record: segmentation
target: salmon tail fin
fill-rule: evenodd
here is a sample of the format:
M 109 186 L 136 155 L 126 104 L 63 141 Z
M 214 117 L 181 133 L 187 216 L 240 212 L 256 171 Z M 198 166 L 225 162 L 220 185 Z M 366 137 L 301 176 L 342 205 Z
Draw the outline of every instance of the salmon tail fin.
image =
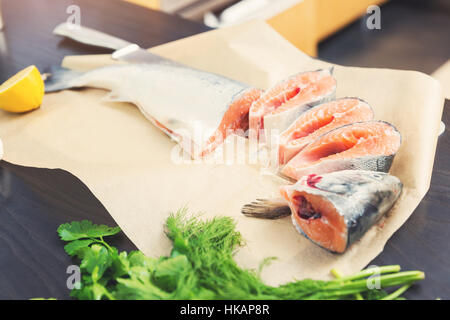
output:
M 73 80 L 78 78 L 85 73 L 81 72 L 75 71 L 60 67 L 53 67 L 46 73 L 45 86 L 45 93 L 55 92 L 67 89 L 74 88 Z
M 259 218 L 264 219 L 279 219 L 290 215 L 291 213 L 290 208 L 285 200 L 280 198 L 281 199 L 273 199 L 269 200 L 265 199 L 258 199 L 250 203 L 243 206 L 241 210 L 241 213 L 249 217 Z

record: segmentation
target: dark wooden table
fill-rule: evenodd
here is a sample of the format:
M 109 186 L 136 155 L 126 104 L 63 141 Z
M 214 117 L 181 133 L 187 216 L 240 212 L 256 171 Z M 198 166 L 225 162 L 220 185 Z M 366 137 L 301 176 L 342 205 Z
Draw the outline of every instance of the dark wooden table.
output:
M 81 181 L 66 171 L 20 167 L 1 160 L 0 165 L 0 299 L 25 299 L 36 297 L 68 298 L 69 291 L 66 287 L 66 268 L 73 263 L 65 254 L 55 231 L 59 224 L 74 220 L 89 219 L 97 223 L 116 224 L 106 210 Z M 145 47 L 149 47 L 205 31 L 207 27 L 175 17 L 134 6 L 124 2 L 109 0 L 38 0 L 3 0 L 3 10 L 6 28 L 0 35 L 0 81 L 4 80 L 25 66 L 36 64 L 41 70 L 59 63 L 66 54 L 80 54 L 107 53 L 106 50 L 82 45 L 51 35 L 53 27 L 67 19 L 66 8 L 76 3 L 81 9 L 81 20 L 83 24 L 140 44 Z M 448 129 L 439 140 L 431 189 L 413 215 L 388 243 L 383 253 L 371 263 L 379 265 L 390 264 L 400 264 L 406 269 L 419 269 L 426 271 L 427 279 L 409 291 L 407 297 L 417 299 L 450 298 L 450 250 L 447 241 L 450 235 L 449 205 L 450 175 L 449 159 L 450 133 Z M 360 29 L 357 23 L 324 44 L 328 51 L 326 59 L 337 62 L 349 56 L 349 51 L 335 49 L 351 34 L 361 53 L 358 62 L 363 61 L 364 50 L 373 55 L 366 34 L 359 34 L 356 29 Z M 131 250 L 136 248 L 125 236 L 117 237 L 114 243 L 120 250 Z M 377 48 L 383 64 L 393 60 L 385 50 Z M 429 57 L 440 43 L 436 42 L 430 44 L 430 52 L 420 52 L 424 59 Z M 450 113 L 448 105 L 442 119 L 450 125 Z M 410 65 L 410 69 L 423 69 L 422 65 Z M 390 36 L 398 29 L 383 31 Z M 382 36 L 378 34 L 378 44 L 383 43 Z M 443 37 L 442 44 L 448 39 Z

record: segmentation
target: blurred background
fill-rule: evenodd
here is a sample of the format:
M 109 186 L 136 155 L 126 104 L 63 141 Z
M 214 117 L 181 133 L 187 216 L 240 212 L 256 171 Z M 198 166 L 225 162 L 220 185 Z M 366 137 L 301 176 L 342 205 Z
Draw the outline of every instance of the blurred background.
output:
M 289 40 L 309 54 L 317 55 L 317 43 L 334 33 L 344 26 L 365 14 L 368 5 L 380 5 L 388 0 L 268 0 L 126 0 L 131 2 L 181 16 L 188 19 L 204 23 L 211 28 L 222 27 L 240 23 L 257 18 L 266 20 Z
M 442 81 L 446 97 L 450 97 L 450 0 L 20 0 L 1 0 L 5 29 L 0 34 L 0 55 L 5 63 L 0 64 L 0 80 L 17 70 L 14 62 L 25 61 L 30 53 L 29 48 L 31 43 L 42 52 L 43 44 L 47 55 L 55 58 L 70 54 L 100 53 L 104 51 L 74 45 L 67 41 L 57 42 L 58 38 L 51 39 L 51 30 L 68 16 L 66 9 L 72 5 L 79 6 L 82 13 L 82 24 L 135 42 L 144 47 L 150 47 L 209 30 L 238 24 L 254 19 L 263 19 L 295 46 L 311 56 L 341 65 L 415 70 L 431 74 Z M 44 66 L 49 57 L 35 53 L 33 57 L 37 66 Z
M 276 30 L 294 45 L 309 55 L 338 64 L 366 67 L 379 67 L 418 70 L 446 80 L 446 88 L 450 82 L 450 0 L 125 0 L 133 3 L 180 16 L 204 24 L 209 27 L 216 28 L 237 24 L 253 19 L 264 19 Z M 373 20 L 373 5 L 379 6 L 379 21 Z M 368 25 L 378 21 L 379 28 L 369 28 Z
M 432 9 L 442 12 L 444 18 L 449 19 L 450 1 L 445 0 L 324 0 L 125 0 L 133 3 L 169 13 L 176 14 L 188 19 L 204 23 L 208 26 L 214 28 L 237 24 L 256 18 L 267 20 L 270 24 L 292 42 L 311 55 L 317 55 L 318 43 L 367 14 L 367 8 L 372 5 L 385 6 L 389 11 L 395 6 L 416 8 L 417 10 Z M 398 21 L 409 19 L 408 12 L 396 12 Z M 421 25 L 421 20 L 416 22 Z

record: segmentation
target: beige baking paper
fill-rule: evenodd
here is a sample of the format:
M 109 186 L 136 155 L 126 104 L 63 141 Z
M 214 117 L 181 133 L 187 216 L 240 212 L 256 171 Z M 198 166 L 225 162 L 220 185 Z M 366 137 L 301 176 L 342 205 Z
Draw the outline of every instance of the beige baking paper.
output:
M 67 91 L 46 95 L 42 107 L 38 110 L 24 115 L 0 114 L 0 136 L 3 140 L 5 149 L 5 161 L 28 166 L 65 169 L 80 178 L 102 203 L 132 241 L 147 255 L 169 254 L 170 244 L 163 232 L 163 224 L 169 213 L 187 205 L 193 213 L 204 212 L 206 217 L 226 215 L 234 218 L 248 245 L 237 253 L 237 260 L 242 266 L 256 267 L 263 258 L 274 256 L 279 258 L 263 271 L 263 277 L 269 284 L 277 284 L 297 278 L 327 278 L 331 268 L 337 268 L 346 273 L 357 271 L 365 266 L 382 251 L 388 239 L 408 218 L 425 194 L 429 186 L 443 104 L 441 88 L 435 80 L 419 72 L 335 66 L 335 74 L 338 84 L 337 97 L 356 96 L 368 101 L 373 107 L 377 118 L 389 121 L 397 127 L 403 136 L 402 146 L 394 162 L 391 172 L 402 180 L 405 186 L 402 196 L 382 226 L 373 228 L 343 255 L 332 254 L 308 241 L 295 231 L 289 218 L 273 221 L 246 218 L 240 214 L 241 206 L 257 198 L 266 198 L 276 195 L 279 182 L 273 177 L 261 174 L 257 166 L 237 165 L 176 165 L 170 159 L 175 144 L 141 115 L 134 105 L 101 101 L 106 92 L 99 90 Z M 263 88 L 297 72 L 325 67 L 329 64 L 309 58 L 286 41 L 263 22 L 256 21 L 239 26 L 209 32 L 154 48 L 154 52 L 196 68 L 218 73 Z M 113 62 L 106 56 L 67 57 L 64 66 L 85 70 Z
M 439 81 L 441 85 L 443 90 L 444 96 L 446 99 L 450 99 L 450 58 L 446 63 L 439 67 L 432 75 L 432 77 L 433 77 Z

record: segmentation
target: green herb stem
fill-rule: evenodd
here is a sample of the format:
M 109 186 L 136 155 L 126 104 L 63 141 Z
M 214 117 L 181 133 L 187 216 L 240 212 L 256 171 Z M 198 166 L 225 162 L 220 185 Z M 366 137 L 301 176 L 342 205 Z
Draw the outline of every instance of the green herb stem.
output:
M 333 268 L 331 271 L 331 273 L 336 277 L 334 278 L 340 279 L 344 277 L 337 269 Z M 357 300 L 364 300 L 364 299 L 360 293 L 359 293 L 355 294 L 356 301 Z
M 373 275 L 380 274 L 378 275 L 389 273 L 395 273 L 400 271 L 401 269 L 399 265 L 389 265 L 391 266 L 374 267 L 368 268 L 354 274 L 340 278 L 339 280 L 344 281 L 350 281 L 359 279 L 366 278 Z
M 381 299 L 382 300 L 392 300 L 396 299 L 400 296 L 412 286 L 412 282 L 411 284 L 407 284 L 401 287 L 392 293 Z
M 369 281 L 373 282 L 381 288 L 385 288 L 414 282 L 425 279 L 424 273 L 419 271 L 405 271 L 407 272 L 402 272 L 379 276 L 376 276 L 372 278 L 364 279 L 348 282 L 336 283 L 336 280 L 331 281 L 325 288 L 331 291 L 334 290 L 356 290 L 365 291 L 369 290 Z M 342 278 L 337 281 L 344 281 L 344 278 Z
M 110 252 L 113 252 L 112 246 L 111 248 L 103 239 L 103 237 L 99 237 L 100 241 L 97 240 L 99 239 L 93 239 L 96 241 L 100 243 L 106 247 Z

